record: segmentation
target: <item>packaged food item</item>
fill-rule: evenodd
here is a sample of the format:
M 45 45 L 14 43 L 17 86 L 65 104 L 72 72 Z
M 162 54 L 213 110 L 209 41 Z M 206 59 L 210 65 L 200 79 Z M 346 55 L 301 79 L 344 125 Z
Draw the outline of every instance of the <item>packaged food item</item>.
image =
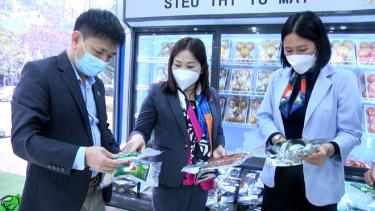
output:
M 251 84 L 252 74 L 252 70 L 234 69 L 231 74 L 230 91 L 235 92 L 245 92 L 247 93 L 251 91 Z
M 374 199 L 375 197 L 375 190 L 371 187 L 367 186 L 369 185 L 356 183 L 351 183 L 352 186 L 363 192 L 367 194 L 370 194 Z
M 269 165 L 276 166 L 291 166 L 300 165 L 304 162 L 297 157 L 301 156 L 308 156 L 314 153 L 321 144 L 326 143 L 324 140 L 316 140 L 306 141 L 299 139 L 293 139 L 278 143 L 266 148 L 266 161 Z
M 363 41 L 359 43 L 359 47 L 357 49 L 357 57 L 360 65 L 375 65 L 375 40 L 372 41 Z
M 367 96 L 370 98 L 375 98 L 375 73 L 365 73 L 366 77 L 367 87 Z
M 367 98 L 368 96 L 368 94 L 366 90 L 366 83 L 365 74 L 361 74 L 359 78 L 360 86 L 361 90 L 361 94 L 363 98 Z
M 168 80 L 168 68 L 164 66 L 160 66 L 156 68 L 156 76 L 154 80 L 154 84 L 155 83 L 166 81 Z
M 221 57 L 220 55 L 221 60 L 225 60 L 229 58 L 229 54 L 231 45 L 231 41 L 227 39 L 226 40 L 222 40 L 221 43 L 221 52 L 220 50 Z
M 278 64 L 279 62 L 280 40 L 270 40 L 266 39 L 261 42 L 260 54 L 260 58 L 261 64 Z
M 240 41 L 236 43 L 237 56 L 236 57 L 238 62 L 239 62 L 246 61 L 244 62 L 251 60 L 249 59 L 254 59 L 254 54 L 255 44 L 254 42 L 246 41 L 248 42 Z
M 226 83 L 229 70 L 224 68 L 221 68 L 220 71 L 219 87 L 219 90 L 224 90 L 225 88 Z
M 163 57 L 169 57 L 170 55 L 170 53 L 172 49 L 174 46 L 175 42 L 162 42 L 161 45 L 160 50 L 158 56 Z
M 342 40 L 336 39 L 338 40 L 333 40 L 331 44 L 332 48 L 332 52 L 331 61 L 333 64 L 344 64 L 346 65 L 355 63 L 356 59 L 355 57 L 355 53 L 354 42 L 351 40 Z
M 233 122 L 244 123 L 246 119 L 247 109 L 248 111 L 249 100 L 245 98 L 241 98 L 231 97 L 227 103 L 226 114 L 224 119 L 226 120 L 224 121 Z
M 256 125 L 256 115 L 259 108 L 261 104 L 262 100 L 263 99 L 253 99 L 252 101 L 251 99 L 250 106 L 250 110 L 248 115 L 247 122 L 252 125 Z
M 362 161 L 359 161 L 351 159 L 347 159 L 345 162 L 346 167 L 347 166 L 361 168 L 370 168 L 370 166 L 366 163 Z
M 257 92 L 260 94 L 264 95 L 267 89 L 268 85 L 270 82 L 272 76 L 272 72 L 270 71 L 259 71 L 257 76 L 256 91 Z
M 223 116 L 224 112 L 224 108 L 226 100 L 225 97 L 220 97 L 220 104 L 221 112 L 221 116 Z
M 216 158 L 212 158 L 207 162 L 201 162 L 196 164 L 190 165 L 188 165 L 182 168 L 181 172 L 186 172 L 192 174 L 197 174 L 200 172 L 205 171 L 222 168 L 232 167 L 240 165 L 244 162 L 249 158 L 252 156 L 248 153 L 235 153 L 230 155 L 228 155 L 220 158 L 214 159 Z
M 375 134 L 375 107 L 373 106 L 365 106 L 364 108 L 366 121 L 367 131 L 369 133 Z
M 150 148 L 146 148 L 143 152 L 135 152 L 123 154 L 118 157 L 112 160 L 117 160 L 122 162 L 126 162 L 128 163 L 120 166 L 111 174 L 106 173 L 103 177 L 101 182 L 98 187 L 98 189 L 102 189 L 108 186 L 114 182 L 119 182 L 123 179 L 125 179 L 143 183 L 145 183 L 149 186 L 154 187 L 158 187 L 158 179 L 161 167 L 161 162 L 154 162 L 143 160 L 143 159 L 159 155 L 161 151 Z

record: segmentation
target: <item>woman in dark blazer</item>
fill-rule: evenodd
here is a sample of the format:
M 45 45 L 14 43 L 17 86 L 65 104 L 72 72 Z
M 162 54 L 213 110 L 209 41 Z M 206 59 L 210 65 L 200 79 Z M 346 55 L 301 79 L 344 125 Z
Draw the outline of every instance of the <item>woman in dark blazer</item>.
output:
M 168 65 L 168 81 L 151 85 L 148 95 L 142 105 L 138 120 L 126 146 L 127 151 L 134 151 L 143 149 L 150 138 L 153 129 L 155 137 L 153 147 L 164 152 L 156 160 L 161 161 L 162 165 L 159 177 L 159 187 L 153 189 L 153 204 L 154 210 L 170 211 L 181 210 L 204 210 L 209 188 L 213 189 L 213 178 L 197 184 L 196 175 L 181 172 L 182 167 L 202 161 L 207 161 L 210 157 L 218 158 L 227 154 L 224 148 L 225 142 L 221 121 L 221 116 L 219 98 L 217 91 L 209 86 L 209 74 L 205 46 L 201 40 L 194 38 L 186 37 L 177 42 L 171 52 Z

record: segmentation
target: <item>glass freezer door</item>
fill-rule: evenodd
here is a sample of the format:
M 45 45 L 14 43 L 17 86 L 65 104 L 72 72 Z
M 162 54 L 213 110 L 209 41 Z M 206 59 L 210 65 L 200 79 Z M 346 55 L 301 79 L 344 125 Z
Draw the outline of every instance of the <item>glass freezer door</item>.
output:
M 137 37 L 136 61 L 135 72 L 135 83 L 133 101 L 133 126 L 137 118 L 142 104 L 142 103 L 146 97 L 148 89 L 151 84 L 167 80 L 168 76 L 167 65 L 168 67 L 168 61 L 171 50 L 176 42 L 181 38 L 189 36 L 201 39 L 205 44 L 209 68 L 211 67 L 213 34 L 195 34 L 173 35 L 161 35 L 151 34 L 149 35 L 141 35 Z
M 272 72 L 280 67 L 279 62 L 280 35 L 276 34 L 222 34 L 221 41 L 219 89 L 221 100 L 224 134 L 226 138 L 226 148 L 230 153 L 243 151 L 252 152 L 262 146 L 263 142 L 256 127 L 256 113 L 261 103 L 271 77 Z M 264 156 L 263 151 L 258 151 L 257 156 Z

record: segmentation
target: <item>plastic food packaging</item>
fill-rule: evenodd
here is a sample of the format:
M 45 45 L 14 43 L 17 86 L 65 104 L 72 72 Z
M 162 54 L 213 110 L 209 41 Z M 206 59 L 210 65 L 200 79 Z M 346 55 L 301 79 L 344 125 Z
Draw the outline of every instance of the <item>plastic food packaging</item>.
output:
M 159 155 L 162 152 L 151 148 L 146 148 L 143 152 L 139 153 L 140 152 L 134 152 L 121 155 L 113 160 L 116 160 L 130 163 L 123 165 L 119 167 L 111 174 L 104 174 L 101 182 L 98 187 L 98 189 L 102 189 L 108 186 L 114 182 L 120 184 L 124 182 L 123 180 L 129 180 L 137 182 L 144 183 L 149 186 L 154 187 L 158 187 L 158 180 L 161 167 L 161 162 L 153 162 L 142 159 Z
M 192 174 L 198 174 L 205 171 L 222 168 L 228 167 L 232 167 L 240 165 L 244 162 L 249 158 L 252 156 L 248 153 L 236 153 L 216 159 L 211 159 L 207 162 L 201 162 L 196 164 L 190 165 L 183 167 L 181 171 L 186 172 Z
M 267 164 L 274 166 L 291 166 L 300 165 L 304 162 L 297 157 L 301 156 L 308 156 L 314 153 L 317 148 L 322 144 L 326 142 L 322 140 L 316 140 L 306 141 L 299 139 L 292 139 L 284 142 L 281 142 L 271 146 L 271 147 L 266 148 L 266 160 Z

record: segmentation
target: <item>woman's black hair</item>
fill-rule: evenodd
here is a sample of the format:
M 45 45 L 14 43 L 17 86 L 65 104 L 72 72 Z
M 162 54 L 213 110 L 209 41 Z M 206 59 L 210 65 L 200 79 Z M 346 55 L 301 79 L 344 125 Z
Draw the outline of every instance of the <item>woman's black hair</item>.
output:
M 175 94 L 177 91 L 177 85 L 175 80 L 173 76 L 172 70 L 173 62 L 176 56 L 182 51 L 187 50 L 192 53 L 196 60 L 197 59 L 200 64 L 201 68 L 201 73 L 199 78 L 194 88 L 194 93 L 198 89 L 198 85 L 201 84 L 201 91 L 203 95 L 207 98 L 211 97 L 209 86 L 209 73 L 206 52 L 205 45 L 201 40 L 197 38 L 186 37 L 179 40 L 174 46 L 171 51 L 168 64 L 168 79 L 165 85 L 165 91 L 169 93 Z
M 310 11 L 306 11 L 297 13 L 289 17 L 283 26 L 281 32 L 281 50 L 280 59 L 283 67 L 285 68 L 291 66 L 287 60 L 284 51 L 284 41 L 285 37 L 291 33 L 295 33 L 299 36 L 306 39 L 311 41 L 315 43 L 316 49 L 316 55 L 317 59 L 313 69 L 320 71 L 325 65 L 327 65 L 331 57 L 331 47 L 329 39 L 323 24 L 320 18 L 314 13 Z

